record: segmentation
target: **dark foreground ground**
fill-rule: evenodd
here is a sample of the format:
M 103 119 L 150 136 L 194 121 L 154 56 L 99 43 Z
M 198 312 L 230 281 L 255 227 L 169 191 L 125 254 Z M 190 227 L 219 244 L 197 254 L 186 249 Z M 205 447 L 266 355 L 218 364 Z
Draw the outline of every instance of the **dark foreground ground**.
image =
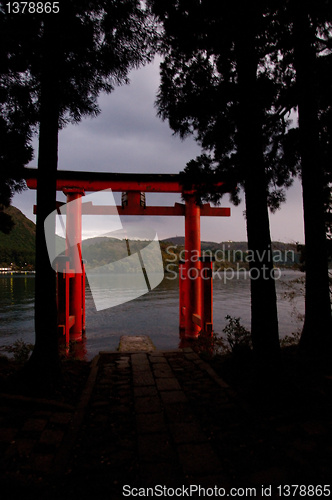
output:
M 229 359 L 206 361 L 188 348 L 182 350 L 146 353 L 102 353 L 91 362 L 67 361 L 63 363 L 63 385 L 52 395 L 36 397 L 13 389 L 9 382 L 14 366 L 2 361 L 0 372 L 0 498 L 4 500 L 18 498 L 115 500 L 124 498 L 143 497 L 204 498 L 221 496 L 266 498 L 291 497 L 327 497 L 332 484 L 332 378 L 329 374 L 313 375 L 310 367 L 299 366 L 292 348 L 283 351 L 282 369 L 275 382 L 257 376 L 253 369 L 251 359 Z M 302 485 L 302 494 L 292 486 L 290 491 L 286 485 Z

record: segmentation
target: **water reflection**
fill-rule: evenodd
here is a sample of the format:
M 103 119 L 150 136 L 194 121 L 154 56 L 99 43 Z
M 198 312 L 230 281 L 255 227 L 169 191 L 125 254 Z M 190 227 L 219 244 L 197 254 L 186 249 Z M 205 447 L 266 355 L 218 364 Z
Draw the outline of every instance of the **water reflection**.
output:
M 0 329 L 1 345 L 7 345 L 22 337 L 27 342 L 34 342 L 34 287 L 35 283 L 34 276 L 21 275 L 0 276 Z
M 165 278 L 156 288 L 149 293 L 134 300 L 103 311 L 96 311 L 88 284 L 86 290 L 86 341 L 74 348 L 79 349 L 86 349 L 88 360 L 100 351 L 117 349 L 119 341 L 121 335 L 149 335 L 156 347 L 160 349 L 177 348 L 179 341 L 179 333 L 178 316 L 179 312 L 178 285 L 178 280 Z M 27 342 L 34 342 L 34 276 L 0 276 L 0 345 L 7 345 L 22 337 Z M 225 315 L 229 315 L 241 318 L 241 322 L 245 327 L 250 328 L 250 285 L 249 281 L 244 274 L 237 279 L 225 281 L 218 278 L 214 280 L 214 329 L 219 335 L 226 324 Z M 300 328 L 301 324 L 296 317 L 297 312 L 304 313 L 304 297 L 300 294 L 301 284 L 295 284 L 295 299 L 291 302 L 283 296 L 287 288 L 287 284 L 299 277 L 304 277 L 301 273 L 285 271 L 277 282 L 279 326 L 281 336 L 289 335 Z

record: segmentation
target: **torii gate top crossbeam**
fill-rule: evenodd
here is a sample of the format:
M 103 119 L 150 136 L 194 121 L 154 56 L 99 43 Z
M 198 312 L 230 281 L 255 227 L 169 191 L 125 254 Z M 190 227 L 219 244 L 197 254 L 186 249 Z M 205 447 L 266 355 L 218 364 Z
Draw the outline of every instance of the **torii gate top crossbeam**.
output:
M 152 174 L 130 173 L 88 172 L 58 170 L 57 190 L 62 191 L 66 188 L 71 187 L 82 189 L 86 191 L 99 191 L 111 188 L 115 192 L 126 192 L 130 191 L 149 192 L 182 193 L 184 189 L 180 182 L 180 174 Z M 25 168 L 25 177 L 27 185 L 30 189 L 37 189 L 37 169 Z M 221 182 L 217 184 L 221 186 L 225 183 Z

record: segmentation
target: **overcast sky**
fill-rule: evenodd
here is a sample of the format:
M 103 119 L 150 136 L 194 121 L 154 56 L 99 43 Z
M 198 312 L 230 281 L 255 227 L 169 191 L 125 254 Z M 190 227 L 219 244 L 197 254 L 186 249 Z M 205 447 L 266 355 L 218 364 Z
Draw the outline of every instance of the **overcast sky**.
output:
M 101 112 L 98 117 L 85 119 L 78 125 L 67 126 L 59 135 L 59 169 L 68 170 L 150 173 L 177 173 L 185 167 L 187 162 L 201 153 L 200 148 L 191 137 L 182 142 L 178 137 L 173 136 L 167 122 L 162 122 L 156 115 L 154 104 L 159 83 L 159 63 L 157 62 L 130 73 L 130 85 L 119 87 L 110 95 L 101 95 L 99 101 Z M 287 193 L 287 201 L 277 213 L 270 215 L 271 232 L 272 240 L 288 242 L 304 242 L 301 185 L 297 180 Z M 221 205 L 231 207 L 231 218 L 201 218 L 201 239 L 220 242 L 227 240 L 242 241 L 247 239 L 245 221 L 243 214 L 245 207 L 243 202 L 237 207 L 232 206 L 226 194 Z M 156 230 L 160 239 L 178 235 L 184 235 L 184 219 L 180 217 L 152 217 L 143 222 Z M 15 195 L 12 204 L 20 209 L 26 216 L 35 221 L 32 211 L 35 198 L 35 191 L 25 191 L 21 194 Z M 168 194 L 149 194 L 147 198 L 147 204 L 168 205 L 180 200 L 180 196 Z M 30 166 L 37 167 L 37 153 Z M 57 199 L 63 199 L 60 192 Z

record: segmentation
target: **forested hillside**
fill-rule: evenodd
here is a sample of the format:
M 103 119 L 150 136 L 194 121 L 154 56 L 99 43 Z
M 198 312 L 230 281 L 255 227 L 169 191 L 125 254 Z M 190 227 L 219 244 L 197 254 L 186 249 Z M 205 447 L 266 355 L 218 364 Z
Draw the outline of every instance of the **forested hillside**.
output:
M 0 267 L 7 267 L 13 264 L 13 268 L 34 266 L 35 260 L 35 224 L 15 207 L 10 207 L 5 211 L 12 216 L 15 224 L 12 230 L 8 235 L 0 232 Z M 125 241 L 104 237 L 97 237 L 83 241 L 83 255 L 88 269 L 94 268 L 108 264 L 122 259 L 128 255 Z M 201 248 L 204 255 L 213 256 L 216 262 L 215 269 L 221 269 L 232 267 L 238 263 L 248 264 L 248 251 L 247 242 L 226 241 L 222 242 L 202 241 Z M 185 258 L 183 236 L 175 236 L 160 242 L 163 260 L 165 268 L 171 264 L 173 270 L 177 268 L 179 258 Z M 288 244 L 280 242 L 273 242 L 271 250 L 274 254 L 275 264 L 279 266 L 295 267 L 299 265 L 301 256 L 296 244 Z M 150 242 L 130 242 L 130 249 L 131 253 L 143 248 Z
M 12 206 L 11 206 L 4 211 L 9 214 L 14 222 L 14 226 L 9 234 L 5 234 L 0 231 L 0 267 L 7 267 L 13 265 L 13 269 L 23 267 L 27 268 L 30 266 L 34 267 L 35 261 L 35 224 L 30 220 L 18 209 Z

